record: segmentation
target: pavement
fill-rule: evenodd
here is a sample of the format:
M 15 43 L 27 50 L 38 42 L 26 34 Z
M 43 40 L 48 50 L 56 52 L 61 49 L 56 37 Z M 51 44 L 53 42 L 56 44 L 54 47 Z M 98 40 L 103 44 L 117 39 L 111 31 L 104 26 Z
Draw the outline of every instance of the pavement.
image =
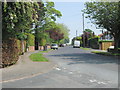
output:
M 2 70 L 2 80 L 0 80 L 0 82 L 6 82 L 18 80 L 27 78 L 42 74 L 47 72 L 53 69 L 54 66 L 55 68 L 55 64 L 51 61 L 47 62 L 34 62 L 29 59 L 29 57 L 31 54 L 39 52 L 40 51 L 36 51 L 32 52 L 26 52 L 25 54 L 20 56 L 18 62 L 14 65 L 6 68 L 0 69 L 0 73 Z

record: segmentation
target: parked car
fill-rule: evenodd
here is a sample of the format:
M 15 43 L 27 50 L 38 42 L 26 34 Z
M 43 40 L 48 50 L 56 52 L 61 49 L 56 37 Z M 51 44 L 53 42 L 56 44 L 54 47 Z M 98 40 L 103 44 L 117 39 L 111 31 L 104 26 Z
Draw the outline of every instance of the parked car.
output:
M 114 46 L 110 46 L 107 50 L 108 52 L 112 52 L 114 50 Z
M 62 44 L 58 45 L 61 47 L 64 47 L 64 45 Z
M 52 44 L 51 47 L 51 49 L 58 49 L 58 44 Z
M 67 44 L 63 44 L 64 48 L 66 45 Z
M 67 44 L 61 44 L 58 46 L 63 47 L 67 46 L 65 45 Z

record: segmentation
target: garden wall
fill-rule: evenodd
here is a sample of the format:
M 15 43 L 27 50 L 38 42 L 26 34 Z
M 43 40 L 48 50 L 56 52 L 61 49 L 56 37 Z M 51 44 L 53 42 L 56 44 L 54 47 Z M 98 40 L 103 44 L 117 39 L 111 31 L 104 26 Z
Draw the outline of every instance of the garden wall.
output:
M 114 42 L 112 41 L 100 41 L 99 44 L 99 49 L 102 50 L 107 50 L 109 47 L 114 45 Z

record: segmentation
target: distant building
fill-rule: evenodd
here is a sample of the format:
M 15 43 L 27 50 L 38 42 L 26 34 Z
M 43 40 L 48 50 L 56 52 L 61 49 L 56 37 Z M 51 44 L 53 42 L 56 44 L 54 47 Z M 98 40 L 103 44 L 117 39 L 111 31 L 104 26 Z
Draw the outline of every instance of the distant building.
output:
M 114 37 L 109 33 L 111 32 L 104 32 L 104 33 L 97 35 L 100 36 L 100 40 L 114 40 Z

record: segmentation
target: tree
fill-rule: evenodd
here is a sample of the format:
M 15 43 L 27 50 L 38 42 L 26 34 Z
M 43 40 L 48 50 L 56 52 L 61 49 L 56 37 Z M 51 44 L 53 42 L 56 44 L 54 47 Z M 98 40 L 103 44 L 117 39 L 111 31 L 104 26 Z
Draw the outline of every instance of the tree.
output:
M 61 41 L 64 37 L 64 34 L 60 32 L 59 28 L 55 28 L 48 31 L 48 32 L 50 36 L 50 38 L 54 40 L 55 43 L 56 41 L 59 45 L 60 39 Z
M 82 35 L 82 43 L 84 39 L 84 44 L 83 42 L 84 45 L 82 46 L 89 47 L 89 38 L 95 37 L 94 36 L 94 32 L 93 31 L 89 29 L 85 29 L 85 30 Z
M 34 8 L 36 5 L 36 3 L 28 2 L 2 2 L 2 25 L 3 35 L 6 35 L 2 37 L 4 38 L 2 39 L 6 39 L 11 37 L 16 38 L 16 35 L 19 35 L 17 34 L 23 32 L 21 31 L 28 32 L 28 29 L 29 31 L 31 27 L 31 23 L 34 21 L 35 21 L 36 18 L 34 17 L 33 19 L 33 14 L 35 14 L 36 13 L 34 9 Z
M 88 14 L 88 15 L 87 17 L 91 19 L 91 21 L 99 27 L 102 27 L 106 29 L 111 32 L 112 36 L 113 34 L 115 44 L 114 47 L 115 45 L 114 51 L 117 52 L 118 50 L 118 43 L 120 39 L 120 28 L 119 30 L 120 22 L 120 2 L 88 2 L 85 4 L 86 8 L 84 11 L 84 13 Z
M 12 38 L 17 38 L 21 40 L 22 42 L 22 50 L 24 54 L 24 39 L 25 41 L 24 37 L 26 36 L 25 33 L 30 33 L 31 24 L 34 20 L 34 23 L 37 19 L 37 16 L 34 16 L 36 13 L 35 8 L 36 7 L 38 7 L 37 3 L 35 1 L 34 3 L 30 2 L 2 2 L 2 26 L 3 40 L 6 40 Z M 33 19 L 33 15 L 34 17 Z
M 37 36 L 39 35 L 37 35 L 39 32 L 39 30 L 42 30 L 45 34 L 45 30 L 47 30 L 51 28 L 55 28 L 53 27 L 55 22 L 55 21 L 57 17 L 61 17 L 62 16 L 61 12 L 55 9 L 54 6 L 54 2 L 44 2 L 46 3 L 42 3 L 42 7 L 38 14 L 38 16 L 42 16 L 38 18 L 40 19 L 37 21 L 40 21 L 36 23 L 35 32 L 35 37 L 36 35 L 35 39 L 35 47 L 37 51 L 38 49 L 38 43 Z M 52 23 L 52 24 L 49 23 L 53 22 Z
M 70 31 L 67 26 L 62 23 L 58 23 L 56 24 L 57 26 L 60 30 L 60 32 L 64 34 L 64 38 L 59 42 L 64 43 L 69 43 L 69 31 Z

